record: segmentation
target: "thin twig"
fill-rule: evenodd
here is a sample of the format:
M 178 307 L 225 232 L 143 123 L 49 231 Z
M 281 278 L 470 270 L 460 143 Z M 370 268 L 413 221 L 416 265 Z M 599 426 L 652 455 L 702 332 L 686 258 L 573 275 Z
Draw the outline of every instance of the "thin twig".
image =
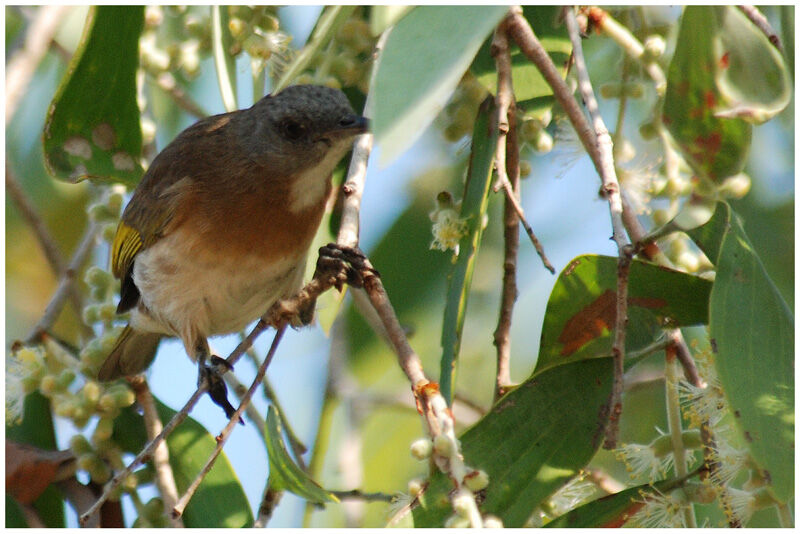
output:
M 63 274 L 58 286 L 38 323 L 34 326 L 26 338 L 26 343 L 33 343 L 40 339 L 42 335 L 50 329 L 58 317 L 66 300 L 70 294 L 73 286 L 83 265 L 87 260 L 93 249 L 97 239 L 100 227 L 96 222 L 90 222 L 83 239 L 78 246 L 69 264 Z
M 39 64 L 49 48 L 51 43 L 70 6 L 53 5 L 40 7 L 37 11 L 36 17 L 27 30 L 24 45 L 21 49 L 15 51 L 9 60 L 6 67 L 5 100 L 5 125 L 9 125 L 28 86 Z
M 502 23 L 496 28 L 490 50 L 495 60 L 498 79 L 496 97 L 498 139 L 495 160 L 499 185 L 503 186 L 505 191 L 504 214 L 504 255 L 501 302 L 497 326 L 494 333 L 494 343 L 496 347 L 497 359 L 494 399 L 499 399 L 511 385 L 510 364 L 511 341 L 510 334 L 514 304 L 517 298 L 516 272 L 519 243 L 519 226 L 517 216 L 512 204 L 516 199 L 519 188 L 519 153 L 516 138 L 516 113 L 511 72 L 511 60 L 505 27 Z
M 268 482 L 263 495 L 256 519 L 253 526 L 255 528 L 265 528 L 270 520 L 275 509 L 283 496 L 283 490 L 276 489 Z
M 780 39 L 765 16 L 754 6 L 750 5 L 738 5 L 739 10 L 762 31 L 771 43 L 781 52 L 783 52 L 783 47 Z
M 573 53 L 579 89 L 587 110 L 592 119 L 601 164 L 598 170 L 603 184 L 603 189 L 609 205 L 613 231 L 613 239 L 617 245 L 619 257 L 617 283 L 616 314 L 612 352 L 614 359 L 614 383 L 610 404 L 609 423 L 606 430 L 605 448 L 612 449 L 616 447 L 619 420 L 622 409 L 622 401 L 627 315 L 628 276 L 633 249 L 628 241 L 622 217 L 623 207 L 613 157 L 613 142 L 606 126 L 599 112 L 598 104 L 591 85 L 582 48 L 581 38 L 575 14 L 571 6 L 564 9 L 566 26 L 573 46 Z
M 683 437 L 682 419 L 678 389 L 678 375 L 675 362 L 677 349 L 673 345 L 666 348 L 665 371 L 666 409 L 674 463 L 674 471 L 677 478 L 684 477 L 687 473 L 686 452 Z M 697 528 L 697 523 L 693 505 L 683 507 L 684 520 L 689 528 Z
M 6 161 L 5 170 L 5 176 L 6 192 L 17 206 L 21 216 L 30 226 L 42 247 L 45 257 L 49 263 L 52 270 L 56 275 L 61 275 L 66 269 L 65 261 L 53 238 L 36 209 L 30 201 L 10 168 L 8 160 Z
M 608 35 L 631 57 L 639 62 L 654 82 L 657 93 L 663 96 L 667 82 L 663 71 L 656 61 L 648 58 L 645 54 L 644 46 L 628 29 L 617 21 L 606 11 L 595 6 L 587 8 L 587 16 L 592 20 L 594 27 Z
M 496 102 L 497 111 L 498 137 L 495 164 L 497 176 L 493 189 L 496 193 L 502 186 L 506 196 L 506 202 L 510 204 L 546 268 L 554 274 L 555 270 L 549 261 L 540 242 L 526 219 L 519 198 L 519 147 L 516 132 L 516 109 L 511 72 L 511 61 L 506 30 L 505 18 L 495 31 L 491 48 L 491 53 L 495 60 L 498 76 Z M 508 214 L 504 216 L 506 228 L 512 223 L 516 225 L 513 215 Z M 518 230 L 514 230 L 517 235 L 516 241 L 518 242 Z
M 491 53 L 495 60 L 498 78 L 496 96 L 498 141 L 495 160 L 497 171 L 498 181 L 505 189 L 504 216 L 504 256 L 502 286 L 502 294 L 498 322 L 494 335 L 497 357 L 496 375 L 494 393 L 495 400 L 499 399 L 511 385 L 510 364 L 511 341 L 510 334 L 514 304 L 517 298 L 516 272 L 519 243 L 519 224 L 513 205 L 519 190 L 519 153 L 516 136 L 516 112 L 511 71 L 511 60 L 505 26 L 502 22 L 495 31 L 491 47 Z
M 164 506 L 164 511 L 170 519 L 171 527 L 176 528 L 183 528 L 182 518 L 174 518 L 169 516 L 169 512 L 177 502 L 178 492 L 172 469 L 169 462 L 169 453 L 165 440 L 158 444 L 153 453 L 153 463 L 155 470 L 155 478 Z M 138 403 L 142 410 L 145 427 L 148 440 L 153 440 L 163 430 L 163 426 L 157 413 L 155 404 L 148 385 L 142 374 L 128 379 L 129 383 L 134 391 Z
M 158 87 L 171 97 L 180 108 L 192 115 L 201 119 L 207 117 L 208 113 L 187 94 L 178 84 L 174 76 L 168 72 L 158 72 L 153 70 L 148 72 Z
M 282 324 L 277 330 L 271 346 L 252 384 L 243 398 L 239 406 L 230 418 L 228 423 L 216 438 L 217 445 L 201 470 L 172 510 L 173 517 L 181 516 L 186 506 L 207 474 L 213 466 L 224 445 L 239 421 L 240 416 L 251 399 L 255 391 L 260 384 L 275 353 L 287 326 Z
M 331 490 L 330 492 L 338 498 L 342 500 L 351 499 L 356 499 L 371 502 L 391 502 L 395 499 L 393 495 L 379 492 L 370 493 L 357 489 L 351 490 Z
M 204 393 L 207 391 L 207 383 L 203 382 L 189 399 L 181 410 L 175 414 L 171 420 L 166 424 L 161 432 L 145 446 L 127 467 L 113 476 L 111 480 L 106 483 L 103 489 L 103 493 L 93 505 L 85 512 L 80 517 L 80 522 L 83 526 L 91 515 L 98 510 L 111 494 L 132 472 L 137 467 L 142 464 L 150 458 L 158 445 L 173 431 L 175 427 L 185 419 Z M 224 367 L 221 371 L 225 371 Z M 239 421 L 236 417 L 235 421 Z
M 246 405 L 245 414 L 247 417 L 257 428 L 261 436 L 265 439 L 266 426 L 264 417 L 253 403 Z M 238 379 L 234 373 L 225 373 L 224 379 L 230 389 L 240 402 L 243 397 L 246 393 L 247 387 Z

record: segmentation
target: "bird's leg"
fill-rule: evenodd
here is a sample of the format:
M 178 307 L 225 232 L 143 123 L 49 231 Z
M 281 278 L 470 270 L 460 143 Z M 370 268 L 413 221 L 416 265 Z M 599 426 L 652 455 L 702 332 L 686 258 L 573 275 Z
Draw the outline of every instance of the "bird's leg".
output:
M 198 365 L 198 387 L 207 382 L 209 396 L 214 403 L 223 408 L 227 417 L 231 419 L 236 409 L 229 403 L 227 396 L 227 388 L 222 375 L 223 373 L 221 368 L 225 367 L 227 371 L 232 370 L 232 366 L 226 360 L 215 355 L 211 355 L 209 346 L 206 339 L 201 337 L 198 341 L 196 348 L 196 353 Z M 206 365 L 206 361 L 210 356 L 211 365 Z M 244 424 L 240 416 L 239 423 Z

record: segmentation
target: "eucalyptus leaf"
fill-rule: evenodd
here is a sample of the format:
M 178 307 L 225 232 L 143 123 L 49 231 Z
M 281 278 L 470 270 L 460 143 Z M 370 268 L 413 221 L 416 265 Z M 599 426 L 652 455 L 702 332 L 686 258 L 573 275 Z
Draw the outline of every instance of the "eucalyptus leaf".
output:
M 724 178 L 740 173 L 746 162 L 752 135 L 752 126 L 741 119 L 719 117 L 718 113 L 724 104 L 715 80 L 715 74 L 724 57 L 718 57 L 716 52 L 721 29 L 716 22 L 716 10 L 721 9 L 714 6 L 687 6 L 681 18 L 676 48 L 669 67 L 662 119 L 684 157 L 698 176 L 719 184 Z
M 376 145 L 380 148 L 380 162 L 386 165 L 411 146 L 444 107 L 487 36 L 508 10 L 507 6 L 471 6 L 418 6 L 401 19 L 391 30 L 376 65 L 376 72 L 370 88 L 374 103 L 373 131 Z
M 488 97 L 481 105 L 475 122 L 468 169 L 459 218 L 465 225 L 465 230 L 459 242 L 457 258 L 448 277 L 449 282 L 442 331 L 442 344 L 443 352 L 441 361 L 440 384 L 442 394 L 448 403 L 452 402 L 455 381 L 456 361 L 459 351 L 472 275 L 482 235 L 484 218 L 486 214 L 495 153 L 497 144 L 498 132 L 492 125 L 496 115 L 496 109 L 493 98 Z
M 370 14 L 370 30 L 373 36 L 379 35 L 385 30 L 396 23 L 411 10 L 415 6 L 397 5 L 390 5 L 376 5 L 371 7 Z
M 286 490 L 313 503 L 338 502 L 338 498 L 321 487 L 296 465 L 289 455 L 283 442 L 280 422 L 274 407 L 270 406 L 266 420 L 266 439 L 270 466 L 269 483 L 275 490 Z
M 220 92 L 225 109 L 229 112 L 238 110 L 236 82 L 236 59 L 231 53 L 231 47 L 234 41 L 229 29 L 229 18 L 227 6 L 211 6 L 212 49 Z
M 236 474 L 223 450 L 211 470 L 204 479 L 184 511 L 182 517 L 185 527 L 210 528 L 239 528 L 252 526 L 253 519 L 249 503 Z M 166 439 L 169 452 L 169 458 L 178 491 L 183 493 L 201 470 L 216 447 L 216 440 L 202 425 L 188 416 Z M 124 410 L 114 421 L 113 440 L 127 451 L 136 454 L 145 446 L 147 439 L 142 417 L 131 407 Z M 162 421 L 169 421 L 176 412 L 156 399 L 157 413 Z
M 68 69 L 49 108 L 45 125 L 43 141 L 46 167 L 57 178 L 74 182 L 87 179 L 103 183 L 121 182 L 129 186 L 135 185 L 144 173 L 141 164 L 142 139 L 139 110 L 136 99 L 136 73 L 138 66 L 138 41 L 144 24 L 144 8 L 140 6 L 92 6 L 90 10 L 79 46 L 69 63 Z
M 584 255 L 572 260 L 560 274 L 549 298 L 543 323 L 539 357 L 536 367 L 537 371 L 579 359 L 609 356 L 613 340 L 611 335 L 616 319 L 617 257 Z M 664 324 L 676 327 L 708 323 L 708 302 L 712 283 L 705 279 L 640 261 L 635 259 L 631 264 L 628 283 L 628 318 L 626 350 L 633 351 L 649 345 L 661 335 Z
M 779 51 L 769 41 L 762 31 L 755 26 L 739 9 L 733 6 L 715 6 L 714 13 L 719 29 L 714 44 L 715 56 L 721 59 L 715 63 L 715 82 L 725 104 L 716 113 L 718 117 L 737 117 L 755 123 L 765 122 L 784 109 L 788 104 L 792 95 L 791 80 L 785 60 Z
M 710 332 L 715 364 L 722 388 L 733 412 L 735 421 L 754 459 L 779 502 L 788 502 L 794 495 L 794 322 L 792 313 L 768 275 L 747 236 L 740 220 L 726 203 L 719 203 L 713 218 L 705 226 L 689 232 L 715 265 L 717 270 L 709 304 Z
M 578 473 L 591 459 L 599 447 L 607 419 L 607 403 L 613 379 L 613 363 L 610 357 L 573 362 L 537 373 L 498 401 L 489 413 L 460 437 L 465 462 L 474 468 L 483 470 L 490 476 L 481 507 L 481 512 L 498 516 L 506 527 L 518 528 L 523 526 L 533 510 Z M 438 470 L 420 500 L 420 506 L 414 510 L 414 522 L 416 527 L 441 527 L 452 512 L 448 494 L 452 489 L 452 481 Z

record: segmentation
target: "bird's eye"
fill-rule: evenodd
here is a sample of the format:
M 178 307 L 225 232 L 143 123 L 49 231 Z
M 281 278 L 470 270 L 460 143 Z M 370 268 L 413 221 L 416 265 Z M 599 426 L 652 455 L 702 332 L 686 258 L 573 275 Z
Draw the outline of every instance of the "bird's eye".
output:
M 283 132 L 287 139 L 294 141 L 298 140 L 305 136 L 306 133 L 306 129 L 304 125 L 296 121 L 292 120 L 285 120 L 282 125 Z

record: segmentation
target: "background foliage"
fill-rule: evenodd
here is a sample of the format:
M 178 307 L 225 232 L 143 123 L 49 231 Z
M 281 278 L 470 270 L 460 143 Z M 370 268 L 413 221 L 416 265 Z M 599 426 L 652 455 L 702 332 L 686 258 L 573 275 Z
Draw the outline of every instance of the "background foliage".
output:
M 447 342 L 458 365 L 451 388 L 466 463 L 490 475 L 481 511 L 498 516 L 506 526 L 619 524 L 642 507 L 650 482 L 668 498 L 690 499 L 699 524 L 717 525 L 737 514 L 749 526 L 780 525 L 774 502 L 793 503 L 794 190 L 793 7 L 763 10 L 782 38 L 783 54 L 735 8 L 627 8 L 609 13 L 645 45 L 645 60 L 632 60 L 608 27 L 590 29 L 583 45 L 604 118 L 614 136 L 618 173 L 648 229 L 672 220 L 692 193 L 710 220 L 659 242 L 679 273 L 635 261 L 632 271 L 628 350 L 637 352 L 659 339 L 663 324 L 682 328 L 703 371 L 731 408 L 714 422 L 727 430 L 731 449 L 747 452 L 752 461 L 727 483 L 737 491 L 765 489 L 767 496 L 749 497 L 747 512 L 732 511 L 731 496 L 709 499 L 701 484 L 683 484 L 669 468 L 639 470 L 626 452 L 601 449 L 603 410 L 612 378 L 607 297 L 614 292 L 616 262 L 605 200 L 598 199 L 596 175 L 538 71 L 515 46 L 511 52 L 522 140 L 522 204 L 559 275 L 549 275 L 524 236 L 520 244 L 517 301 L 512 329 L 511 378 L 520 385 L 494 404 L 495 351 L 491 341 L 500 302 L 503 255 L 502 195 L 489 192 L 492 138 L 482 137 L 488 114 L 477 110 L 497 81 L 488 41 L 505 7 L 350 7 L 316 8 L 67 8 L 21 100 L 6 123 L 6 173 L 31 201 L 64 258 L 69 258 L 92 220 L 107 240 L 124 198 L 120 184 L 134 185 L 144 164 L 198 116 L 249 106 L 254 97 L 290 81 L 341 86 L 358 110 L 371 90 L 376 142 L 363 203 L 362 247 L 378 271 L 429 377 L 439 380 Z M 241 526 L 253 523 L 268 478 L 304 498 L 285 494 L 270 526 L 436 526 L 453 519 L 445 476 L 407 454 L 410 443 L 422 435 L 412 396 L 394 357 L 356 301 L 329 296 L 320 304 L 320 326 L 289 334 L 269 372 L 287 430 L 307 445 L 308 480 L 298 470 L 298 455 L 274 436 L 280 423 L 263 396 L 255 403 L 270 431 L 265 437 L 252 425 L 238 431 L 183 517 L 186 526 Z M 7 403 L 26 395 L 22 423 L 7 424 L 7 439 L 73 453 L 80 483 L 101 483 L 145 443 L 130 391 L 93 383 L 91 375 L 114 331 L 113 302 L 117 288 L 108 277 L 108 244 L 99 244 L 77 280 L 85 306 L 78 310 L 68 303 L 50 330 L 52 341 L 42 349 L 11 345 L 28 337 L 59 282 L 13 197 L 6 195 L 6 277 Z M 664 351 L 628 362 L 620 442 L 657 446 L 667 422 Z M 225 420 L 206 399 L 168 441 L 180 492 L 200 468 Z M 148 378 L 164 421 L 194 390 L 195 371 L 178 343 L 164 343 Z M 150 470 L 143 468 L 122 501 L 125 525 L 165 525 Z M 571 47 L 556 8 L 526 7 L 523 13 L 564 76 Z M 470 223 L 458 251 L 432 249 L 432 220 L 453 207 Z M 6 61 L 9 66 L 42 8 L 6 7 Z M 35 508 L 47 526 L 76 525 L 73 507 L 61 505 L 65 489 L 52 485 L 36 499 Z M 355 489 L 395 496 L 395 502 L 332 499 L 326 490 Z M 699 466 L 700 451 L 693 445 L 691 391 L 683 394 L 687 446 Z M 371 52 L 380 32 L 393 25 L 372 80 Z M 413 514 L 398 514 L 427 478 L 431 483 Z M 18 505 L 7 495 L 7 527 L 25 524 Z M 647 64 L 659 65 L 669 82 L 662 88 L 648 76 Z M 332 239 L 336 211 L 317 236 L 320 244 Z M 29 380 L 10 384 L 8 375 L 21 361 Z M 230 352 L 237 337 L 213 341 L 219 354 Z M 254 376 L 244 359 L 236 368 L 242 383 Z M 436 204 L 444 189 L 463 205 Z M 594 328 L 575 327 L 574 317 L 593 320 Z M 263 356 L 268 340 L 259 340 L 254 351 Z M 720 355 L 710 358 L 709 335 Z M 716 278 L 696 276 L 716 269 Z

